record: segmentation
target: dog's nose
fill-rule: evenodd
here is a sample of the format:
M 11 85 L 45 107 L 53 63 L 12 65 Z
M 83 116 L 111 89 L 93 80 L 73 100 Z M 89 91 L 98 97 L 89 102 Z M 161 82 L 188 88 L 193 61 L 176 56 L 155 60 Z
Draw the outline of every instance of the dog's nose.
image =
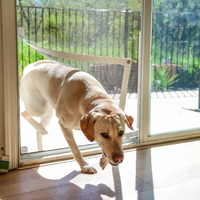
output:
M 123 157 L 124 158 L 123 154 L 120 153 L 113 156 L 113 158 L 114 162 L 119 164 L 120 163 L 124 162 L 123 161 Z

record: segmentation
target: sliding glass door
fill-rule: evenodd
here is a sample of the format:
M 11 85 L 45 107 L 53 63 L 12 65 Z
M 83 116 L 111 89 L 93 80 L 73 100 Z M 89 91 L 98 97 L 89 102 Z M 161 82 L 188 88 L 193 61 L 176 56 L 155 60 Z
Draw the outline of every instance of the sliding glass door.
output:
M 144 141 L 148 141 L 167 138 L 171 138 L 179 136 L 194 136 L 200 133 L 200 101 L 199 96 L 200 84 L 200 26 L 199 5 L 199 1 L 195 0 L 185 1 L 186 0 L 167 1 L 153 0 L 151 4 L 151 13 L 146 13 L 151 19 L 147 19 L 151 25 L 151 27 L 148 25 L 144 26 L 150 31 L 149 39 L 145 45 L 149 45 L 150 56 L 148 55 L 143 61 L 148 63 L 143 65 L 144 75 L 146 75 L 147 79 L 143 81 L 146 98 L 144 100 L 147 110 L 143 111 L 143 121 L 146 126 L 143 130 Z
M 188 1 L 183 0 L 169 1 L 163 1 L 153 0 L 152 17 L 152 39 L 151 54 L 152 58 L 151 63 L 151 135 L 156 135 L 154 134 L 177 132 L 185 130 L 200 129 L 199 85 L 200 73 L 199 75 L 200 59 L 200 29 L 199 2 L 194 0 Z
M 139 122 L 140 138 L 141 143 L 161 140 L 185 138 L 199 136 L 200 132 L 198 123 L 199 119 L 199 87 L 200 39 L 199 4 L 198 0 L 192 0 L 188 1 L 180 0 L 173 1 L 143 0 L 143 10 L 141 13 L 142 5 L 136 1 L 125 2 L 128 7 L 122 6 L 121 2 L 112 3 L 119 6 L 117 9 L 109 10 L 110 2 L 107 3 L 107 7 L 103 10 L 97 6 L 88 12 L 84 10 L 87 7 L 81 6 L 82 11 L 74 8 L 68 9 L 55 9 L 49 5 L 35 5 L 41 1 L 35 1 L 28 5 L 31 1 L 20 0 L 17 5 L 17 24 L 25 28 L 25 34 L 29 41 L 35 45 L 41 46 L 46 48 L 50 47 L 56 50 L 99 55 L 126 57 L 130 57 L 133 61 L 132 71 L 131 72 L 129 86 L 125 111 L 132 115 Z M 52 155 L 54 150 L 62 152 L 62 149 L 66 149 L 67 145 L 62 134 L 55 118 L 51 125 L 47 128 L 50 134 L 44 141 L 45 148 L 43 152 L 37 152 L 36 135 L 36 131 L 21 119 L 21 154 L 27 156 L 23 159 L 30 159 L 34 153 L 41 155 L 41 159 L 48 151 Z M 6 127 L 15 127 L 12 132 L 10 128 L 6 129 L 6 153 L 12 157 L 11 164 L 12 168 L 16 167 L 18 162 L 17 149 L 17 124 L 15 115 L 18 104 L 11 100 L 17 97 L 11 99 L 7 93 L 5 109 L 7 109 L 6 115 Z M 113 71 L 107 73 L 107 71 L 91 71 L 98 67 L 93 63 L 81 63 L 80 67 L 84 70 L 88 70 L 96 75 L 110 90 L 110 94 L 115 101 L 119 104 L 119 83 L 115 81 L 114 86 L 110 82 L 110 78 L 105 79 L 103 75 L 108 75 L 116 80 L 121 80 L 121 74 L 120 70 L 113 75 Z M 24 68 L 28 63 L 44 58 L 35 51 L 18 39 L 19 80 L 21 76 Z M 19 91 L 14 86 L 14 79 L 12 75 L 16 72 L 14 59 L 5 58 L 9 65 L 5 64 L 6 73 L 4 73 L 4 86 L 11 87 L 11 81 L 13 88 L 6 91 L 14 92 Z M 9 40 L 12 44 L 15 44 L 6 33 L 14 32 L 7 28 L 6 24 L 14 24 L 15 19 L 15 15 L 7 15 L 10 8 L 8 4 L 4 2 L 4 11 L 2 16 L 5 16 L 4 21 L 4 37 L 8 48 Z M 107 24 L 106 29 L 104 26 L 104 34 L 100 34 L 98 27 Z M 141 48 L 139 53 L 139 33 L 141 29 Z M 71 66 L 75 66 L 77 63 L 69 61 Z M 99 69 L 110 69 L 105 65 Z M 78 24 L 82 31 L 76 31 Z M 64 42 L 56 39 L 64 37 Z M 83 33 L 83 40 L 76 42 L 78 38 L 82 38 Z M 96 39 L 102 38 L 98 44 Z M 108 10 L 113 13 L 108 15 Z M 133 136 L 128 133 L 128 138 Z M 68 41 L 74 41 L 73 45 Z M 141 91 L 141 95 L 138 95 L 138 91 Z M 137 66 L 141 63 L 142 68 Z M 86 5 L 91 9 L 90 4 Z M 15 48 L 11 49 L 16 53 Z M 55 17 L 60 15 L 60 19 Z M 92 40 L 91 36 L 96 36 Z M 98 23 L 94 20 L 99 19 Z M 79 144 L 85 141 L 81 140 Z M 57 31 L 59 28 L 61 32 Z M 54 136 L 56 132 L 56 139 Z

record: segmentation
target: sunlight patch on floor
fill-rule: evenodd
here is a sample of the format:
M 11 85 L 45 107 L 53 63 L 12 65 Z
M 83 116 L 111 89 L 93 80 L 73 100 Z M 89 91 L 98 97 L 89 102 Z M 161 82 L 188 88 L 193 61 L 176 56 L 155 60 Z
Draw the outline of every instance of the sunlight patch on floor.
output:
M 42 167 L 44 166 L 39 167 L 37 171 L 39 175 L 46 179 L 53 180 L 59 180 L 63 178 L 69 174 L 68 170 L 66 170 L 66 165 L 60 164 L 61 165 L 57 164 L 59 165 L 53 165 Z

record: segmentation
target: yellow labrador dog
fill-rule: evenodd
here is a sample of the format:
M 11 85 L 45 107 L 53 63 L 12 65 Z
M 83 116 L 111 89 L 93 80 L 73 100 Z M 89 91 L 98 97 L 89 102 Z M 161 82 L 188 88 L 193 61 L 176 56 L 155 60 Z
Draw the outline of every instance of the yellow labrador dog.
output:
M 20 114 L 37 130 L 38 149 L 42 151 L 42 135 L 48 134 L 45 128 L 49 124 L 54 108 L 56 111 L 56 115 L 59 119 L 59 123 L 65 137 L 75 159 L 84 173 L 96 173 L 97 171 L 86 162 L 81 155 L 73 136 L 72 130 L 75 129 L 80 130 L 80 128 L 90 142 L 96 141 L 102 149 L 103 154 L 100 163 L 101 168 L 104 169 L 108 162 L 112 165 L 116 166 L 123 162 L 124 157 L 122 145 L 122 141 L 125 131 L 125 122 L 129 128 L 132 130 L 133 118 L 124 114 L 122 110 L 117 106 L 114 103 L 105 90 L 97 80 L 89 74 L 74 68 L 68 67 L 45 60 L 32 63 L 25 68 L 23 76 L 20 83 L 20 95 L 25 107 L 25 111 Z M 41 117 L 40 123 L 36 122 L 32 117 Z

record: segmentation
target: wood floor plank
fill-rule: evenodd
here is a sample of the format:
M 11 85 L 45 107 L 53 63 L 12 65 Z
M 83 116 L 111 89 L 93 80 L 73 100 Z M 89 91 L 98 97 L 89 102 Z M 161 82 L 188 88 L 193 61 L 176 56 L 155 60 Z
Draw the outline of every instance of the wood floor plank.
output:
M 113 167 L 109 164 L 103 172 L 99 165 L 99 156 L 91 158 L 87 158 L 87 162 L 91 163 L 98 171 L 98 174 L 92 175 L 81 174 L 78 165 L 75 161 L 51 165 L 20 171 L 11 171 L 5 175 L 0 175 L 0 200 L 41 200 L 50 199 L 88 200 L 92 199 L 97 200 L 103 199 L 130 200 L 163 200 L 175 199 L 187 200 L 192 199 L 196 200 L 200 195 L 200 140 L 194 142 L 190 142 L 140 150 L 127 151 L 125 154 L 125 159 L 123 163 L 117 167 Z
M 0 184 L 0 197 L 2 199 L 11 197 L 14 199 L 25 199 L 28 194 L 30 199 L 35 198 L 31 196 L 33 193 L 40 194 L 42 198 L 47 198 L 43 196 L 43 191 L 47 191 L 52 190 L 58 191 L 63 194 L 63 190 L 60 191 L 63 187 L 76 187 L 80 194 L 84 193 L 88 188 L 84 189 L 89 182 L 90 184 L 89 190 L 92 186 L 94 188 L 99 187 L 98 185 L 102 183 L 103 188 L 107 188 L 108 185 L 111 188 L 113 192 L 117 191 L 118 193 L 123 190 L 123 193 L 128 194 L 138 190 L 141 191 L 149 189 L 153 187 L 139 179 L 135 178 L 135 176 L 129 173 L 124 172 L 120 172 L 118 168 L 114 168 L 109 165 L 104 172 L 99 170 L 99 174 L 93 175 L 89 175 L 83 174 L 76 170 L 69 172 L 65 166 L 70 165 L 72 166 L 77 163 L 67 163 L 64 165 L 54 165 L 43 167 L 41 167 L 42 170 L 39 169 L 35 170 L 35 173 L 27 174 L 24 175 L 19 178 L 11 179 L 6 180 L 3 184 Z M 51 176 L 53 175 L 48 176 L 49 173 L 53 173 L 58 175 L 59 178 L 61 170 L 64 170 L 62 174 L 67 174 L 62 178 L 55 180 L 55 176 Z M 82 188 L 83 189 L 79 191 L 78 188 Z M 103 189 L 102 194 L 106 192 Z M 73 198 L 76 199 L 76 194 Z M 69 197 L 71 199 L 71 192 Z M 54 180 L 50 180 L 52 177 Z M 65 192 L 63 195 L 67 195 Z M 50 196 L 46 197 L 50 199 Z M 32 196 L 37 196 L 36 194 Z M 59 168 L 56 170 L 54 169 Z
M 153 188 L 150 185 L 136 178 L 132 175 L 127 173 L 122 173 L 121 176 L 114 176 L 115 178 L 111 176 L 99 178 L 97 178 L 94 176 L 89 176 L 92 177 L 89 181 L 85 181 L 77 182 L 76 178 L 67 182 L 63 182 L 59 181 L 59 184 L 47 185 L 43 182 L 42 181 L 38 187 L 33 186 L 31 190 L 27 191 L 27 190 L 21 190 L 21 194 L 17 194 L 8 196 L 1 199 L 11 199 L 15 200 L 20 199 L 71 199 L 75 200 L 84 199 L 101 199 L 101 196 L 105 197 L 112 197 L 119 196 L 123 194 L 128 195 L 138 191 L 143 191 L 148 190 Z M 21 184 L 20 187 L 25 187 L 25 185 Z M 29 188 L 31 186 L 26 184 Z

